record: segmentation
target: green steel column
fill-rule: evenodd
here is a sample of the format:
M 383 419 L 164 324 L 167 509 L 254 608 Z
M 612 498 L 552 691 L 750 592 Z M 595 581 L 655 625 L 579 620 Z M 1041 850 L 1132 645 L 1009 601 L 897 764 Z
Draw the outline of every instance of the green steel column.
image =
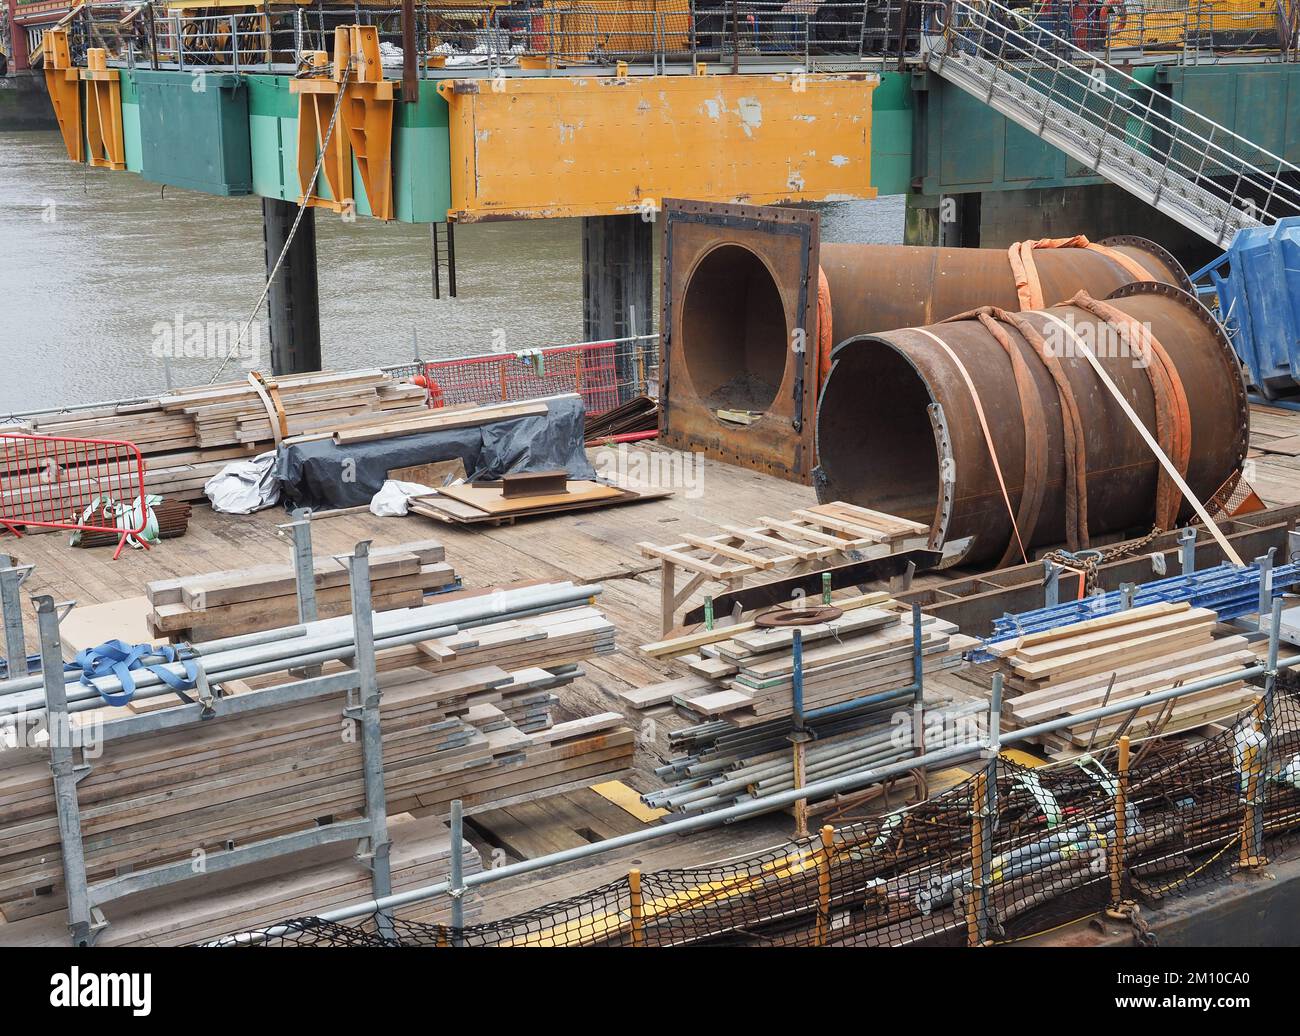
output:
M 307 208 L 270 288 L 268 303 L 272 372 L 277 375 L 321 370 L 321 354 L 314 209 Z M 262 199 L 265 253 L 268 277 L 272 272 L 285 246 L 298 213 L 298 204 L 268 197 Z

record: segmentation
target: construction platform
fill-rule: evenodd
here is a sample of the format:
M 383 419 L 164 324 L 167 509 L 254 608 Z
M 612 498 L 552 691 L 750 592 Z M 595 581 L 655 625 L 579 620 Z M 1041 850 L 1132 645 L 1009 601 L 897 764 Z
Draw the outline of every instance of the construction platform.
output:
M 717 523 L 745 524 L 762 514 L 792 512 L 815 504 L 813 489 L 737 467 L 702 459 L 697 492 L 680 489 L 671 496 L 639 504 L 489 527 L 455 527 L 413 516 L 381 519 L 357 509 L 317 516 L 312 527 L 316 557 L 347 552 L 361 539 L 382 547 L 425 537 L 438 538 L 466 586 L 479 587 L 529 580 L 569 580 L 602 584 L 598 605 L 618 630 L 617 652 L 584 662 L 586 674 L 561 691 L 557 719 L 622 709 L 641 731 L 633 767 L 623 782 L 640 793 L 662 785 L 653 770 L 670 756 L 666 734 L 689 721 L 675 715 L 657 716 L 648 732 L 643 717 L 622 704 L 618 693 L 673 678 L 671 660 L 646 658 L 636 647 L 661 637 L 659 562 L 642 556 L 637 544 L 669 541 Z M 70 550 L 62 534 L 32 535 L 5 543 L 21 562 L 36 566 L 23 595 L 48 594 L 87 607 L 142 595 L 149 581 L 285 561 L 291 545 L 277 528 L 286 518 L 278 507 L 249 516 L 224 515 L 196 505 L 186 536 L 112 559 L 112 550 Z M 784 843 L 793 831 L 789 814 L 777 812 L 698 834 L 606 854 L 547 871 L 485 885 L 483 917 L 502 917 L 584 891 L 640 865 L 645 870 L 700 865 Z M 466 825 L 467 836 L 487 861 L 531 858 L 641 829 L 656 820 L 629 796 L 626 805 L 588 788 L 478 814 Z M 1300 502 L 1300 411 L 1253 405 L 1248 479 L 1267 505 L 1278 506 Z M 926 683 L 958 697 L 975 698 L 973 684 L 941 672 Z M 50 926 L 50 942 L 64 945 L 67 935 L 56 913 Z M 953 575 L 919 574 L 915 585 L 922 587 Z M 654 445 L 633 445 L 630 455 L 662 452 Z M 35 621 L 26 622 L 30 648 L 36 649 Z M 942 773 L 930 790 L 944 787 Z

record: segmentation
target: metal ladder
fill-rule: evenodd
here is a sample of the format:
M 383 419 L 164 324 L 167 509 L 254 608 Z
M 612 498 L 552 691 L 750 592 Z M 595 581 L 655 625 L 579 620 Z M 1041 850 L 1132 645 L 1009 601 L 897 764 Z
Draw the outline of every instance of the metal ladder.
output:
M 1029 18 L 990 0 L 956 0 L 927 14 L 922 33 L 921 58 L 926 68 L 1212 243 L 1225 248 L 1240 228 L 1270 224 L 1282 217 L 1300 213 L 1300 189 L 1286 176 L 1300 173 L 1295 166 L 1039 26 Z

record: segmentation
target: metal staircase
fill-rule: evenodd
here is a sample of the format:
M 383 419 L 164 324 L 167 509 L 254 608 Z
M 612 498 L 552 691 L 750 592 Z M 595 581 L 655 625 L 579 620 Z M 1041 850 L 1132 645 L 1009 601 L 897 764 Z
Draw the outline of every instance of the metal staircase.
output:
M 923 33 L 921 57 L 927 68 L 1212 243 L 1225 248 L 1240 228 L 1270 224 L 1282 217 L 1300 213 L 1300 169 L 1032 22 L 1029 17 L 987 0 L 953 0 L 929 13 Z

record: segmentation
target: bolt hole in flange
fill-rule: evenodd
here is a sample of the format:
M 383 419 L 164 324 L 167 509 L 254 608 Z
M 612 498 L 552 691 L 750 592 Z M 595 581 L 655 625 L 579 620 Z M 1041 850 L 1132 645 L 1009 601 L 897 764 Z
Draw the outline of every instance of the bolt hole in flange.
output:
M 695 390 L 717 417 L 720 411 L 738 418 L 748 414 L 756 418 L 771 407 L 784 380 L 789 352 L 785 308 L 775 280 L 760 256 L 737 244 L 723 244 L 704 254 L 690 278 L 682 303 L 682 357 Z

